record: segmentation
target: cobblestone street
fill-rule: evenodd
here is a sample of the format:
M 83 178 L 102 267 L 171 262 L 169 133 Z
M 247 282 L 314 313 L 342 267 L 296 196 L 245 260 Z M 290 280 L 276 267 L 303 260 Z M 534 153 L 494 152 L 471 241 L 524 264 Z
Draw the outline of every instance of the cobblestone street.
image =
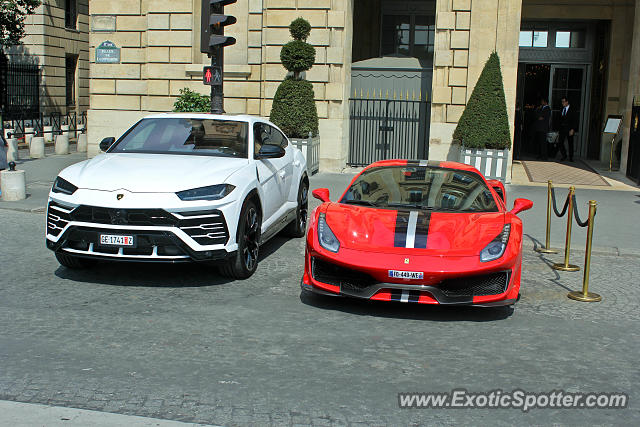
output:
M 591 276 L 592 290 L 603 295 L 603 302 L 591 305 L 567 300 L 566 291 L 581 289 L 582 273 L 557 273 L 549 267 L 562 256 L 541 256 L 533 251 L 532 239 L 525 237 L 522 297 L 514 309 L 476 309 L 363 303 L 347 300 L 301 298 L 299 285 L 302 269 L 304 239 L 275 238 L 263 248 L 259 270 L 250 280 L 230 282 L 220 278 L 210 267 L 194 265 L 103 265 L 86 272 L 64 270 L 44 246 L 44 214 L 0 210 L 0 257 L 2 275 L 0 291 L 0 399 L 38 403 L 220 425 L 352 425 L 553 424 L 597 424 L 636 425 L 640 419 L 637 359 L 640 292 L 635 284 L 640 274 L 639 258 L 632 256 L 594 255 Z M 456 388 L 478 391 L 523 389 L 527 391 L 624 392 L 630 395 L 629 408 L 617 410 L 537 409 L 526 413 L 513 409 L 398 409 L 397 392 L 444 392 Z M 582 265 L 584 253 L 576 251 L 571 262 Z M 313 186 L 333 184 L 315 179 Z M 344 187 L 348 175 L 334 185 Z

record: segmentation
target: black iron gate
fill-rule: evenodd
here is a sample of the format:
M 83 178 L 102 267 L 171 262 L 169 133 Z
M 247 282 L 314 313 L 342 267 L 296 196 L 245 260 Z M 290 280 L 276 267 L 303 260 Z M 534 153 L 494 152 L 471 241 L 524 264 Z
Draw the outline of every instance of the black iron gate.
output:
M 350 140 L 349 155 L 347 164 L 351 166 L 363 166 L 381 160 L 398 158 L 409 159 L 428 159 L 428 126 L 430 114 L 430 104 L 425 100 L 393 99 L 370 99 L 350 98 Z
M 0 60 L 0 108 L 2 111 L 4 120 L 25 119 L 29 119 L 37 117 L 40 111 L 40 69 L 37 65 L 29 64 L 16 64 Z

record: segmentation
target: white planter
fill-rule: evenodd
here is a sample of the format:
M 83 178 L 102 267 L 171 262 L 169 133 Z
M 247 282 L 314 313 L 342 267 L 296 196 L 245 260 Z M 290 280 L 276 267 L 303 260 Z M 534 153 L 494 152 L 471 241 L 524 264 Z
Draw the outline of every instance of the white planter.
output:
M 479 170 L 487 179 L 497 179 L 505 183 L 507 173 L 507 167 L 509 156 L 509 150 L 467 148 L 462 146 L 460 152 L 459 162 L 467 164 L 472 166 Z
M 290 138 L 291 143 L 300 150 L 301 150 L 306 160 L 308 173 L 312 175 L 319 171 L 319 152 L 320 140 L 319 135 L 315 137 L 311 137 L 304 139 Z

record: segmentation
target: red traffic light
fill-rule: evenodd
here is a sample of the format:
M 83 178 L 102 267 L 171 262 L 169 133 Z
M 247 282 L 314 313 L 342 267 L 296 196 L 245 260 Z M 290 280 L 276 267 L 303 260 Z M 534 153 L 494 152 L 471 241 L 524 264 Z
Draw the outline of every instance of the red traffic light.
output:
M 216 86 L 222 86 L 222 67 L 216 66 L 207 66 L 203 68 L 203 82 L 205 85 Z

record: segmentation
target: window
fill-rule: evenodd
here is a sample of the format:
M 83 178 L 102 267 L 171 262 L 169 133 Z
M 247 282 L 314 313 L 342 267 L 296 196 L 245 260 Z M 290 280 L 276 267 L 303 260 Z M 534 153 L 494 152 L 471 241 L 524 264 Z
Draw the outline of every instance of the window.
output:
M 65 66 L 66 88 L 66 106 L 76 106 L 76 72 L 78 55 L 68 55 L 65 59 Z
M 264 144 L 273 145 L 278 145 L 284 149 L 288 146 L 288 141 L 285 135 L 273 127 L 263 123 L 254 123 L 254 155 L 257 155 Z
M 77 0 L 65 0 L 65 27 L 71 29 L 77 29 Z
M 575 30 L 573 31 L 556 31 L 555 48 L 585 48 L 585 31 L 581 30 Z
M 161 119 L 144 119 L 139 122 L 118 141 L 112 152 L 162 153 L 167 154 L 183 154 L 204 155 L 222 157 L 247 158 L 247 137 L 248 127 L 246 122 L 237 121 L 188 118 L 165 118 Z
M 543 31 L 531 30 L 520 30 L 519 45 L 521 47 L 527 47 L 546 48 L 548 44 L 548 31 L 544 30 Z
M 382 17 L 382 29 L 381 56 L 393 55 L 414 57 L 420 59 L 428 60 L 432 58 L 433 54 L 435 27 L 435 16 L 423 15 L 387 14 Z

